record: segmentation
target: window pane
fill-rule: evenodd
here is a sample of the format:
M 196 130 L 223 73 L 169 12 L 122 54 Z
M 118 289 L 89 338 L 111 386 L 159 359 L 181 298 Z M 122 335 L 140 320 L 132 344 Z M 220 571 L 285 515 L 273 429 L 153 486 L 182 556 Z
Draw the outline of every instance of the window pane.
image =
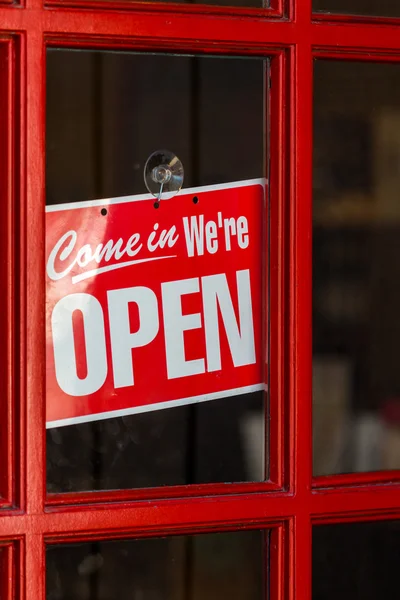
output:
M 319 526 L 313 527 L 313 600 L 352 600 L 356 599 L 369 600 L 378 600 L 397 597 L 400 538 L 400 522 L 372 522 L 365 523 Z
M 398 308 L 400 300 L 400 201 L 400 65 L 327 61 L 320 60 L 315 63 L 313 242 L 313 371 L 314 475 L 400 468 L 400 376 L 399 361 L 400 317 Z
M 48 326 L 51 336 L 48 353 L 47 402 L 47 430 L 48 488 L 50 492 L 263 480 L 266 474 L 265 455 L 264 352 L 262 317 L 266 307 L 264 272 L 266 211 L 263 184 L 238 188 L 235 182 L 264 181 L 264 81 L 267 62 L 259 59 L 215 58 L 58 50 L 49 50 L 47 66 L 47 205 L 47 238 L 70 231 L 69 219 L 80 213 L 75 226 L 93 247 L 107 235 L 101 223 L 114 228 L 117 212 L 128 215 L 117 222 L 131 233 L 142 224 L 168 221 L 175 212 L 180 223 L 180 236 L 185 239 L 181 219 L 190 212 L 192 220 L 207 210 L 223 235 L 229 230 L 220 228 L 219 219 L 237 209 L 239 189 L 250 195 L 242 206 L 245 215 L 250 211 L 248 252 L 254 258 L 250 276 L 251 293 L 236 302 L 236 280 L 229 281 L 230 302 L 223 301 L 224 282 L 212 298 L 211 311 L 204 316 L 207 350 L 202 350 L 203 305 L 211 308 L 205 294 L 206 278 L 234 269 L 243 274 L 247 266 L 239 255 L 237 266 L 231 254 L 218 252 L 190 263 L 193 275 L 182 270 L 173 275 L 174 262 L 163 261 L 166 266 L 154 292 L 163 312 L 148 319 L 150 325 L 159 320 L 159 332 L 132 352 L 126 354 L 131 381 L 118 375 L 122 361 L 116 358 L 121 343 L 111 346 L 106 315 L 104 361 L 97 358 L 96 352 L 102 352 L 103 342 L 88 347 L 87 325 L 74 321 L 72 356 L 84 357 L 63 380 L 68 393 L 60 394 L 60 373 L 50 366 L 58 360 L 61 371 L 66 363 L 55 355 L 55 342 L 62 357 L 66 349 L 64 332 L 55 339 L 54 297 L 66 296 L 62 286 L 68 277 L 51 281 L 47 288 Z M 175 151 L 184 166 L 184 189 L 170 201 L 162 200 L 158 211 L 152 203 L 127 202 L 78 213 L 73 203 L 96 199 L 118 198 L 147 192 L 143 174 L 146 159 L 154 152 L 164 148 Z M 206 264 L 202 280 L 202 300 L 198 292 L 182 296 L 183 319 L 199 319 L 175 323 L 167 329 L 170 337 L 177 326 L 184 330 L 185 354 L 182 359 L 175 342 L 170 353 L 162 341 L 165 307 L 159 291 L 162 282 L 197 277 L 201 264 Z M 110 285 L 106 291 L 134 286 L 144 286 L 157 265 L 153 261 L 140 271 L 138 266 L 113 271 L 110 276 L 120 276 L 122 284 Z M 169 369 L 163 385 L 167 351 L 169 360 L 192 365 L 201 372 L 206 366 L 214 388 L 204 388 L 199 374 L 176 377 Z M 154 304 L 130 302 L 126 343 L 136 345 L 129 336 L 141 326 L 144 308 Z M 69 388 L 102 373 L 103 366 L 106 379 L 98 393 L 75 392 Z M 204 186 L 230 184 L 225 201 L 220 207 L 201 193 Z M 100 278 L 70 286 L 68 293 L 88 293 Z M 238 328 L 237 320 L 253 318 L 254 326 Z M 145 393 L 136 411 L 128 411 L 136 402 L 141 388 Z M 185 196 L 185 188 L 200 189 L 197 196 Z M 226 368 L 236 383 L 225 386 Z M 122 235 L 119 229 L 108 236 L 116 241 Z M 115 404 L 124 393 L 124 404 Z M 254 368 L 257 376 L 246 376 Z M 153 288 L 146 295 L 154 299 Z M 114 328 L 119 336 L 123 326 Z M 108 272 L 100 280 L 107 282 Z M 219 340 L 213 336 L 218 328 Z
M 313 7 L 314 11 L 319 11 L 340 14 L 391 17 L 400 17 L 400 5 L 398 0 L 381 0 L 377 3 L 376 0 L 313 0 Z
M 172 537 L 153 539 L 87 543 L 76 545 L 50 546 L 47 550 L 47 600 L 121 600 L 128 598 L 154 600 L 161 598 L 165 600 L 211 600 L 232 597 L 236 600 L 265 599 L 264 582 L 264 558 L 265 534 L 259 531 Z

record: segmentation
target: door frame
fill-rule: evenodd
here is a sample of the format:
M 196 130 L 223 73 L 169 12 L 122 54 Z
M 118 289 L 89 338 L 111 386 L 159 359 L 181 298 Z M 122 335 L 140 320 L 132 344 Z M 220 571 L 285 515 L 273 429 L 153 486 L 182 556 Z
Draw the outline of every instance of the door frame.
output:
M 0 71 L 0 114 L 0 158 L 3 162 L 0 192 L 4 212 L 0 234 L 1 255 L 8 257 L 1 273 L 7 282 L 4 318 L 0 325 L 8 344 L 1 350 L 3 368 L 0 385 L 4 398 L 0 448 L 3 458 L 1 481 L 0 542 L 6 549 L 0 590 L 5 598 L 45 598 L 45 544 L 82 540 L 123 538 L 259 528 L 269 528 L 271 533 L 269 598 L 311 599 L 311 526 L 315 524 L 400 518 L 400 471 L 312 478 L 312 265 L 312 180 L 313 62 L 315 58 L 400 62 L 400 19 L 312 15 L 311 0 L 274 1 L 271 10 L 168 4 L 74 0 L 56 1 L 27 0 L 21 4 L 0 0 L 0 58 L 6 56 L 7 69 Z M 270 120 L 270 291 L 270 479 L 262 483 L 207 485 L 149 490 L 81 493 L 45 496 L 45 347 L 44 308 L 45 52 L 47 47 L 64 47 L 267 57 L 271 59 Z M 12 583 L 6 587 L 4 573 L 11 575 Z

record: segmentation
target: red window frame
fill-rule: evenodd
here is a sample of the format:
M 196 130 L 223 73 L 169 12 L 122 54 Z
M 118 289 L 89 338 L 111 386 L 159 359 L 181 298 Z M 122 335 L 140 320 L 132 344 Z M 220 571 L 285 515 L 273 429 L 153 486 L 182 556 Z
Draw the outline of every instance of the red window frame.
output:
M 0 447 L 2 476 L 0 480 L 0 546 L 5 546 L 7 571 L 13 578 L 5 593 L 4 580 L 0 583 L 1 598 L 45 598 L 45 544 L 80 540 L 147 536 L 266 527 L 272 530 L 270 558 L 270 599 L 311 599 L 311 525 L 322 523 L 400 518 L 400 471 L 312 478 L 311 384 L 312 380 L 311 314 L 312 212 L 312 102 L 313 58 L 321 57 L 342 60 L 400 61 L 400 19 L 312 15 L 311 0 L 273 1 L 271 10 L 80 0 L 54 1 L 26 0 L 22 5 L 0 0 L 0 60 L 5 57 L 8 68 L 0 72 L 0 251 L 7 261 L 0 261 L 5 306 L 0 319 L 0 335 L 8 344 L 1 349 L 0 389 L 2 393 Z M 262 483 L 211 485 L 160 489 L 46 496 L 45 475 L 44 379 L 45 375 L 44 308 L 44 197 L 45 49 L 50 46 L 106 48 L 262 56 L 271 57 L 270 212 L 270 317 L 271 321 L 270 410 L 270 480 Z

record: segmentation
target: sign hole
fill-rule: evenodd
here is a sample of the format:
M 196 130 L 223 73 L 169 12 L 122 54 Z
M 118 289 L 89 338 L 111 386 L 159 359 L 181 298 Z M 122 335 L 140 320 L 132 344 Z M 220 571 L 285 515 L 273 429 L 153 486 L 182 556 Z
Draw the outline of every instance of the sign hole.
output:
M 192 200 L 194 204 L 197 204 L 199 202 L 199 198 L 196 196 L 194 196 Z
M 106 208 L 102 208 L 100 212 L 101 212 L 101 215 L 106 216 L 107 214 L 107 210 Z
M 154 208 L 157 209 L 159 208 L 160 204 L 157 200 L 155 203 L 154 201 Z

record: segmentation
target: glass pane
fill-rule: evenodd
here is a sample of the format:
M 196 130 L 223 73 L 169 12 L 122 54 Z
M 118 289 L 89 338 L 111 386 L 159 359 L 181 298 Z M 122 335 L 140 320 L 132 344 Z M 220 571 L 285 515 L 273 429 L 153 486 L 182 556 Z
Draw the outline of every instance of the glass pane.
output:
M 236 600 L 265 599 L 264 582 L 264 558 L 265 534 L 259 531 L 215 534 L 121 541 L 86 543 L 76 545 L 50 546 L 47 550 L 47 600 L 123 600 L 127 598 L 153 600 L 161 598 L 165 600 L 209 600 L 232 597 Z
M 315 62 L 314 163 L 313 320 L 313 373 L 314 475 L 400 468 L 400 376 L 399 361 L 400 317 L 398 308 L 400 300 L 400 119 L 400 65 L 327 61 Z
M 379 600 L 397 597 L 400 538 L 400 522 L 376 522 L 322 526 L 313 527 L 313 575 L 312 594 L 313 600 L 353 600 L 357 599 L 368 600 Z
M 376 0 L 313 0 L 313 11 L 319 11 L 340 14 L 391 17 L 400 17 L 400 5 L 398 0 L 381 0 L 377 3 Z
M 265 232 L 264 165 L 265 70 L 269 67 L 265 60 L 60 50 L 49 50 L 47 65 L 47 190 L 46 236 L 49 262 L 60 235 L 77 230 L 84 244 L 128 236 L 139 228 L 150 232 L 155 222 L 167 231 L 172 223 L 177 227 L 179 266 L 171 260 L 160 263 L 148 262 L 141 271 L 138 265 L 105 273 L 76 285 L 50 273 L 47 289 L 48 324 L 47 433 L 48 488 L 50 492 L 144 487 L 238 481 L 257 481 L 265 479 L 265 364 L 262 316 L 265 311 Z M 146 301 L 133 300 L 127 309 L 111 311 L 109 293 L 104 327 L 94 327 L 92 334 L 104 337 L 89 346 L 88 324 L 69 312 L 72 344 L 65 346 L 65 333 L 58 328 L 53 307 L 69 292 L 91 294 L 91 286 L 106 285 L 109 277 L 117 277 L 106 291 L 140 285 Z M 121 197 L 147 193 L 143 173 L 147 158 L 160 149 L 172 150 L 182 162 L 184 170 L 183 190 L 171 200 L 162 199 L 158 211 L 153 198 L 134 202 Z M 214 221 L 216 236 L 209 238 L 203 254 L 183 226 L 201 221 L 203 213 Z M 182 319 L 170 312 L 180 301 L 166 302 L 164 281 L 185 281 L 192 288 L 181 296 Z M 207 277 L 235 270 L 228 275 L 230 300 L 221 300 L 227 284 L 209 293 L 218 280 Z M 179 244 L 186 240 L 189 255 L 189 237 L 200 255 L 185 261 L 180 256 Z M 84 390 L 90 376 L 102 378 L 98 392 Z M 128 352 L 122 358 L 120 338 L 122 330 L 127 334 Z M 234 216 L 238 215 L 236 238 L 226 219 Z M 91 206 L 81 202 L 96 199 L 115 199 Z M 172 371 L 176 362 L 193 372 Z M 133 336 L 142 330 L 146 340 L 133 342 Z M 161 281 L 146 283 L 159 269 Z M 63 360 L 68 349 L 75 362 Z M 121 325 L 120 314 L 126 314 L 126 326 Z M 201 287 L 193 278 L 202 275 Z M 183 334 L 177 340 L 176 327 Z

